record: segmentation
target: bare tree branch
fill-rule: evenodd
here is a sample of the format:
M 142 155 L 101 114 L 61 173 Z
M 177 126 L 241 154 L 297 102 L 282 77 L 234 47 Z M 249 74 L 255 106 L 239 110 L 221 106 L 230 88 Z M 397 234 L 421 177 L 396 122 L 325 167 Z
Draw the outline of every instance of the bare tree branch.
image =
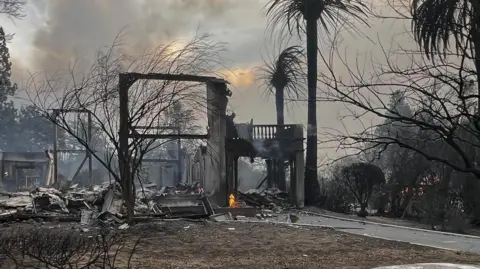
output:
M 0 0 L 0 13 L 3 14 L 7 15 L 10 19 L 19 19 L 25 17 L 25 6 L 27 2 L 26 1 L 16 0 Z
M 351 133 L 347 131 L 327 132 L 325 142 L 337 142 L 339 147 L 354 154 L 376 153 L 381 154 L 385 149 L 394 145 L 420 155 L 427 160 L 450 167 L 459 172 L 470 173 L 480 178 L 480 170 L 474 152 L 479 146 L 478 142 L 480 131 L 476 110 L 478 94 L 474 91 L 476 72 L 468 53 L 451 52 L 443 61 L 431 61 L 418 55 L 421 53 L 401 49 L 393 50 L 382 47 L 384 57 L 381 64 L 372 63 L 371 75 L 366 75 L 357 62 L 354 66 L 341 56 L 336 43 L 332 48 L 341 63 L 348 71 L 349 77 L 345 79 L 337 77 L 332 66 L 332 59 L 324 59 L 324 63 L 328 71 L 319 78 L 323 91 L 318 101 L 341 102 L 352 109 L 350 117 L 360 120 L 367 116 L 375 118 L 375 123 L 357 132 Z M 413 113 L 409 115 L 397 110 L 394 100 L 405 102 Z M 409 64 L 400 64 L 397 60 L 400 55 L 403 63 L 408 59 Z

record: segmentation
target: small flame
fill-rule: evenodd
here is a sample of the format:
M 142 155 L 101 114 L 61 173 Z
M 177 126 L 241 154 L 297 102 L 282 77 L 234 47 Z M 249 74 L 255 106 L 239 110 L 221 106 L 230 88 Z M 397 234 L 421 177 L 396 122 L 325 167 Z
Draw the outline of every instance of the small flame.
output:
M 229 207 L 238 207 L 238 203 L 236 202 L 234 194 L 230 194 L 229 197 Z

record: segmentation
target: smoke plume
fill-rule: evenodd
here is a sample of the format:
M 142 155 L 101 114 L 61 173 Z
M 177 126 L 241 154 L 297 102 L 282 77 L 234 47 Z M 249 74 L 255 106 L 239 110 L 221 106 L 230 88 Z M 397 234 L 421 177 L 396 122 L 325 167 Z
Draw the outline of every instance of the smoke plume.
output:
M 111 44 L 117 34 L 124 28 L 126 48 L 133 54 L 140 54 L 146 49 L 177 39 L 187 38 L 192 35 L 200 28 L 200 32 L 209 32 L 213 30 L 243 24 L 245 17 L 237 21 L 234 15 L 255 3 L 260 9 L 262 5 L 256 0 L 160 0 L 51 0 L 45 1 L 35 0 L 36 9 L 45 19 L 45 23 L 35 31 L 33 39 L 33 50 L 31 64 L 34 69 L 49 72 L 64 68 L 78 58 L 87 59 L 93 57 L 96 51 L 107 45 Z

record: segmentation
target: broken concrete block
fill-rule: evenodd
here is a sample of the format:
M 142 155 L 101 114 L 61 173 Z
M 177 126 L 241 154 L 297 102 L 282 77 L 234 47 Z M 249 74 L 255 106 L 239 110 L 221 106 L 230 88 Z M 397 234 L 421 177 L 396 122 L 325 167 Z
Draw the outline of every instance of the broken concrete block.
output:
M 129 228 L 129 225 L 126 223 L 123 224 L 118 227 L 118 229 L 123 230 L 125 230 Z
M 91 223 L 92 217 L 93 212 L 90 210 L 81 210 L 81 224 L 83 225 L 87 225 Z
M 286 222 L 289 223 L 294 223 L 298 222 L 299 218 L 299 217 L 293 214 L 289 213 L 287 216 Z
M 232 214 L 229 212 L 225 213 L 223 213 L 212 215 L 210 217 L 210 219 L 217 222 L 233 220 Z

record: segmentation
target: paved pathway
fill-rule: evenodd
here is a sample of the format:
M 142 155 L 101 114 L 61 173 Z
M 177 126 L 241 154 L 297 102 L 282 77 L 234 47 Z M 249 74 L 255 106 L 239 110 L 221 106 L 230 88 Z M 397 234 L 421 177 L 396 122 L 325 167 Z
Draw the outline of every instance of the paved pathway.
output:
M 448 249 L 479 253 L 480 253 L 480 237 L 468 237 L 460 235 L 454 235 L 437 233 L 426 230 L 427 231 L 419 231 L 396 227 L 390 227 L 373 224 L 364 224 L 357 222 L 309 215 L 299 214 L 299 218 L 298 223 L 305 224 L 311 224 L 333 226 L 345 232 L 386 239 L 409 242 L 415 244 Z M 280 221 L 285 221 L 286 217 L 281 215 L 278 219 Z
M 424 263 L 422 264 L 401 265 L 393 266 L 379 267 L 373 269 L 480 269 L 480 267 L 471 265 L 452 264 L 444 263 Z

